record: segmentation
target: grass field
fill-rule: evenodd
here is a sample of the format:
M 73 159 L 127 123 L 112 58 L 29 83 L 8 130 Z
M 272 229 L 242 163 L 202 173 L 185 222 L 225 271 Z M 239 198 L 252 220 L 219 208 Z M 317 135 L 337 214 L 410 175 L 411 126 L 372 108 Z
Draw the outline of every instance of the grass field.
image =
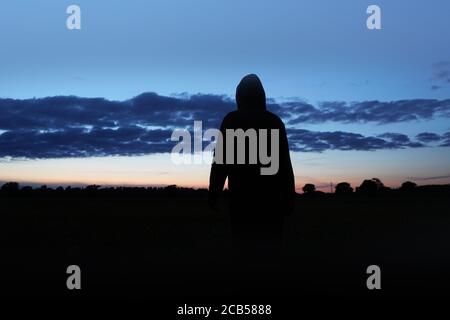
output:
M 286 218 L 282 255 L 275 265 L 264 269 L 234 261 L 227 212 L 224 205 L 222 211 L 216 212 L 209 210 L 204 194 L 189 197 L 171 196 L 158 197 L 106 196 L 47 197 L 6 196 L 0 197 L 2 222 L 0 226 L 2 282 L 1 296 L 42 296 L 63 297 L 74 294 L 83 297 L 185 297 L 208 296 L 333 296 L 368 297 L 443 296 L 450 284 L 450 198 L 432 196 L 410 197 L 338 197 L 334 196 L 298 197 L 295 213 Z M 66 289 L 66 267 L 73 264 L 80 265 L 82 272 L 82 290 L 77 293 Z M 366 267 L 374 264 L 380 266 L 382 290 L 369 291 L 366 286 Z

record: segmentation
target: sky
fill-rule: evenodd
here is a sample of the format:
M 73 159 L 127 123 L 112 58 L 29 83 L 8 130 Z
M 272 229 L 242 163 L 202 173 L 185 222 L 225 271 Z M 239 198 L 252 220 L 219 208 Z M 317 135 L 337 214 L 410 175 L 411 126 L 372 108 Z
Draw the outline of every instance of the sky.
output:
M 450 18 L 450 1 L 339 1 L 327 0 L 305 1 L 292 0 L 268 1 L 209 0 L 93 1 L 18 0 L 0 5 L 0 181 L 16 181 L 39 184 L 103 184 L 207 186 L 209 165 L 178 166 L 170 162 L 170 132 L 179 127 L 187 127 L 194 120 L 201 120 L 209 127 L 217 127 L 222 117 L 234 108 L 234 93 L 237 83 L 245 74 L 255 73 L 260 76 L 269 99 L 269 108 L 286 122 L 298 189 L 309 181 L 326 190 L 330 182 L 350 181 L 355 187 L 365 178 L 379 177 L 387 184 L 395 187 L 405 180 L 413 180 L 419 184 L 450 183 Z M 381 9 L 381 31 L 366 28 L 367 6 L 376 3 Z M 81 7 L 81 30 L 68 30 L 66 9 L 71 3 Z

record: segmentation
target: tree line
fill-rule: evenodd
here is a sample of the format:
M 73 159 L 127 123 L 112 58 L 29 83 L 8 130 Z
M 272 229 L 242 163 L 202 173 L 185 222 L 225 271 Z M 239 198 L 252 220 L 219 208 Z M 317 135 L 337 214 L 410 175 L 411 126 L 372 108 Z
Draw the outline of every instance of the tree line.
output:
M 23 196 L 36 196 L 40 195 L 49 196 L 127 196 L 153 196 L 157 197 L 166 196 L 207 196 L 208 190 L 203 188 L 198 189 L 181 187 L 174 185 L 155 187 L 123 186 L 109 186 L 103 187 L 99 185 L 90 185 L 82 187 L 66 186 L 67 187 L 59 186 L 54 188 L 44 185 L 37 187 L 27 186 L 22 186 L 17 182 L 6 182 L 0 188 L 0 196 L 22 195 Z M 338 196 L 364 195 L 415 194 L 444 195 L 450 195 L 450 184 L 444 185 L 426 185 L 418 186 L 416 183 L 409 181 L 404 182 L 399 188 L 395 189 L 385 186 L 380 179 L 375 178 L 365 180 L 354 189 L 349 182 L 340 182 L 334 188 L 333 193 L 327 193 L 316 190 L 316 185 L 309 183 L 305 184 L 302 189 L 304 196 L 319 196 L 332 194 Z M 223 192 L 227 194 L 227 189 Z

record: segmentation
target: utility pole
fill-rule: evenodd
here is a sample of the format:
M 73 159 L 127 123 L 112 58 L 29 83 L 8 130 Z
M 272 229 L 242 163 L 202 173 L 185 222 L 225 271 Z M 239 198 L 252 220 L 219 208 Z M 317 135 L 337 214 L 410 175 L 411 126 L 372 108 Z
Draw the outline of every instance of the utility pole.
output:
M 330 182 L 330 193 L 333 193 L 333 184 L 334 183 Z

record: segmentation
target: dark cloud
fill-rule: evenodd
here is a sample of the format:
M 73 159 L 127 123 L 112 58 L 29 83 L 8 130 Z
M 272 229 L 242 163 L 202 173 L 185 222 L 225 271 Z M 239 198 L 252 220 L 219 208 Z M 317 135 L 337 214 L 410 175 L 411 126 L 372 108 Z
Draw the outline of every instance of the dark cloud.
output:
M 442 134 L 442 138 L 443 142 L 439 145 L 442 146 L 449 147 L 450 145 L 450 132 L 448 132 L 443 135 Z
M 419 181 L 435 180 L 442 179 L 446 179 L 450 178 L 450 174 L 441 176 L 421 177 L 410 177 L 407 179 Z
M 378 137 L 385 138 L 393 142 L 403 144 L 410 143 L 410 140 L 408 136 L 403 134 L 395 133 L 383 133 L 385 134 L 378 135 Z
M 377 137 L 369 136 L 365 136 L 360 134 L 340 131 L 330 132 L 317 132 L 301 129 L 288 129 L 288 134 L 291 145 L 291 149 L 295 151 L 312 152 L 321 152 L 327 150 L 350 150 L 371 151 L 383 149 L 394 149 L 423 147 L 424 145 L 419 142 L 412 142 L 406 135 L 395 133 L 386 133 Z
M 76 157 L 118 155 L 136 155 L 169 152 L 175 143 L 169 140 L 174 128 L 191 128 L 194 120 L 202 120 L 204 129 L 218 128 L 224 115 L 235 108 L 234 101 L 227 96 L 198 94 L 190 96 L 167 97 L 152 93 L 145 93 L 131 99 L 123 101 L 112 101 L 101 98 L 86 98 L 71 96 L 59 96 L 36 99 L 0 99 L 0 157 L 47 158 Z M 411 141 L 408 136 L 397 133 L 387 133 L 377 136 L 365 136 L 355 133 L 337 131 L 333 132 L 316 132 L 295 128 L 299 123 L 318 123 L 328 121 L 345 122 L 370 122 L 381 123 L 428 119 L 438 116 L 450 117 L 450 100 L 410 100 L 390 102 L 363 102 L 357 103 L 327 102 L 315 107 L 303 101 L 297 100 L 279 102 L 269 99 L 268 108 L 286 120 L 292 150 L 305 151 L 344 150 L 370 150 L 421 147 L 427 142 L 433 141 L 431 133 L 424 133 L 417 136 L 417 141 Z M 442 145 L 450 145 L 450 135 L 441 137 Z
M 396 123 L 401 122 L 424 120 L 428 120 L 439 117 L 450 118 L 450 100 L 415 99 L 413 100 L 403 100 L 387 102 L 375 101 L 353 102 L 354 103 L 340 102 L 323 102 L 317 107 L 301 102 L 290 103 L 286 109 L 286 104 L 277 107 L 276 109 L 285 109 L 281 111 L 288 120 L 288 124 L 293 125 L 305 123 L 322 123 L 328 121 L 346 123 L 365 123 L 372 122 L 378 124 Z
M 28 129 L 46 129 L 66 127 L 109 127 L 126 126 L 130 124 L 148 126 L 182 126 L 192 124 L 192 119 L 200 119 L 209 125 L 217 127 L 220 117 L 233 108 L 233 102 L 225 96 L 211 95 L 193 95 L 186 99 L 161 96 L 154 93 L 144 93 L 132 99 L 124 101 L 111 101 L 101 98 L 85 98 L 70 96 L 62 96 L 23 100 L 7 99 L 0 99 L 0 130 L 7 130 L 19 128 Z
M 122 155 L 139 155 L 163 152 L 169 152 L 173 143 L 169 141 L 172 130 L 148 130 L 137 127 L 124 127 L 116 129 L 97 129 L 89 130 L 77 128 L 67 128 L 63 130 L 51 132 L 40 132 L 36 130 L 16 130 L 6 132 L 0 135 L 0 157 L 39 158 L 54 158 L 77 157 L 99 156 Z
M 47 158 L 77 157 L 119 155 L 137 155 L 169 152 L 175 143 L 169 140 L 174 128 L 190 128 L 195 120 L 202 120 L 204 129 L 219 127 L 221 120 L 225 114 L 233 109 L 234 104 L 229 98 L 217 95 L 195 95 L 187 97 L 167 97 L 152 93 L 145 93 L 126 101 L 111 101 L 101 98 L 84 98 L 72 96 L 60 96 L 37 99 L 18 100 L 14 99 L 0 99 L 0 134 L 0 157 Z
M 416 139 L 420 141 L 425 143 L 437 141 L 441 140 L 441 136 L 434 133 L 424 132 L 417 135 L 416 134 Z

